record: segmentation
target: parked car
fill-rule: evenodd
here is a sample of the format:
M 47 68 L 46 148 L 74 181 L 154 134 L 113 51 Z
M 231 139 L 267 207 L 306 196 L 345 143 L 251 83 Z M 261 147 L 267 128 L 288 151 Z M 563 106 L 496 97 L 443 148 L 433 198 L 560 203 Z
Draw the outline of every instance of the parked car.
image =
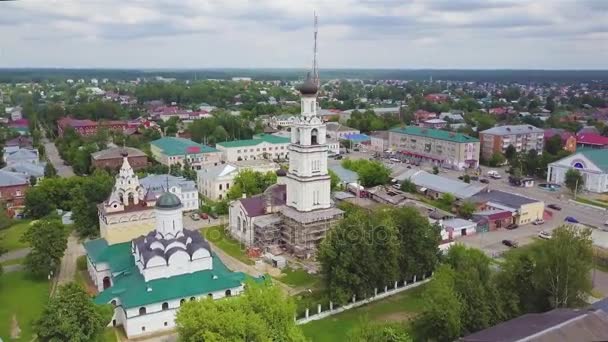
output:
M 542 231 L 538 233 L 538 237 L 544 239 L 551 239 L 552 237 L 553 236 L 549 233 L 545 231 Z
M 506 229 L 511 230 L 518 228 L 518 225 L 514 223 L 509 225 L 506 228 Z
M 555 204 L 552 204 L 548 205 L 548 208 L 550 208 L 557 211 L 561 211 L 561 207 Z
M 503 244 L 509 247 L 514 248 L 518 247 L 518 246 L 517 242 L 513 241 L 514 240 L 510 240 L 504 239 L 506 240 L 502 240 L 502 244 Z
M 190 216 L 191 219 L 195 221 L 201 220 L 200 219 L 200 218 L 199 214 L 195 213 L 192 213 Z
M 218 215 L 214 213 L 209 213 L 209 216 L 214 219 L 217 219 L 218 217 Z
M 474 181 L 478 181 L 479 179 L 479 177 L 477 176 L 471 176 L 470 179 Z
M 207 220 L 209 217 L 207 213 L 201 213 L 200 216 L 201 218 Z
M 489 182 L 489 180 L 484 178 L 483 178 L 479 180 L 481 183 L 488 184 Z
M 574 223 L 579 223 L 579 221 L 575 218 L 571 216 L 567 216 L 564 220 L 565 222 Z
M 334 159 L 336 160 L 340 160 L 344 158 L 343 157 L 342 155 L 336 155 Z
M 604 224 L 604 226 L 608 226 L 608 219 Z
M 463 180 L 464 178 L 464 176 L 459 176 L 458 178 L 459 180 Z
M 542 219 L 538 219 L 534 221 L 531 223 L 534 225 L 541 225 L 545 223 L 546 222 Z

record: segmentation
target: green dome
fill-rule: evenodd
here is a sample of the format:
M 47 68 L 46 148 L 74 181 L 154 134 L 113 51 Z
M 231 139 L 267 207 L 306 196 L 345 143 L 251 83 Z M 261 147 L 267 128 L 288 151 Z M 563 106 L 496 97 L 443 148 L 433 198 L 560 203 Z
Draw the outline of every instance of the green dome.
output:
M 182 204 L 179 198 L 174 194 L 169 192 L 165 192 L 158 198 L 156 202 L 156 206 L 157 208 L 166 209 L 174 209 L 179 208 L 183 205 Z

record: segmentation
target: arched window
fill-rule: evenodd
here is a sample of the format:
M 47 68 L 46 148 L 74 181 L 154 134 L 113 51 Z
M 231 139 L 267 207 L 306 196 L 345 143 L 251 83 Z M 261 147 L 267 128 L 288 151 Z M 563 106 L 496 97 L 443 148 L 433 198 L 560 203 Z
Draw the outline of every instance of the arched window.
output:
M 311 134 L 311 144 L 313 145 L 317 145 L 318 143 L 318 131 L 315 127 L 315 129 L 312 129 Z
M 226 297 L 230 297 L 231 295 L 231 290 L 229 289 L 225 291 L 225 295 Z
M 213 299 L 213 294 L 212 293 L 208 293 L 207 298 L 209 299 Z
M 195 301 L 196 298 L 195 297 L 191 297 L 190 300 L 191 301 Z
M 111 305 L 115 307 L 117 304 L 116 300 L 112 300 L 111 303 Z
M 186 301 L 185 299 L 181 299 L 180 302 L 180 306 L 184 304 Z
M 581 169 L 585 168 L 584 167 L 582 163 L 580 162 L 576 162 L 573 166 L 575 167 L 573 168 Z
M 162 305 L 162 310 L 168 310 L 169 308 L 169 304 L 166 302 L 165 301 Z
M 144 307 L 140 307 L 139 310 L 139 315 L 145 315 L 146 313 L 146 308 Z

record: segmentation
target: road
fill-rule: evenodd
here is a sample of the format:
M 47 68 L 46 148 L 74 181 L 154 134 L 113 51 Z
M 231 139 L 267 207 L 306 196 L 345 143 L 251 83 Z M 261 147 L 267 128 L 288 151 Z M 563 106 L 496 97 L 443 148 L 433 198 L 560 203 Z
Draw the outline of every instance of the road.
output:
M 29 252 L 30 252 L 31 248 L 24 248 L 16 250 L 10 251 L 4 254 L 0 255 L 0 262 L 11 261 L 9 260 L 20 259 L 26 257 Z
M 80 256 L 85 255 L 85 250 L 83 244 L 79 242 L 79 241 L 74 232 L 68 238 L 67 247 L 64 254 L 63 258 L 62 258 L 58 276 L 57 279 L 57 284 L 62 285 L 74 281 L 77 265 L 77 258 Z
M 63 177 L 70 177 L 75 175 L 71 166 L 65 165 L 63 160 L 60 156 L 58 151 L 54 143 L 45 139 L 44 145 L 45 147 L 45 152 L 48 159 L 57 171 L 58 176 Z

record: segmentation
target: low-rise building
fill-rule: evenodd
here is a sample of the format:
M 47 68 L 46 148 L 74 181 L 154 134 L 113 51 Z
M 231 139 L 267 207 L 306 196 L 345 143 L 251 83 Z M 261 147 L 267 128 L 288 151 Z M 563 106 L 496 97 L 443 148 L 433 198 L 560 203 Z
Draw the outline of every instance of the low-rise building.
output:
M 77 133 L 84 136 L 88 136 L 96 134 L 99 128 L 101 128 L 113 131 L 118 131 L 122 132 L 129 128 L 126 121 L 117 120 L 101 121 L 97 122 L 92 120 L 84 119 L 74 119 L 70 117 L 65 117 L 58 120 L 57 125 L 59 135 L 61 138 L 67 129 L 73 129 Z
M 0 202 L 3 202 L 7 208 L 10 208 L 23 205 L 24 203 L 26 190 L 30 186 L 29 179 L 21 173 L 8 171 L 4 170 L 0 170 Z
M 582 175 L 584 179 L 584 189 L 591 192 L 600 193 L 608 192 L 608 149 L 581 149 L 576 153 L 548 165 L 547 177 L 547 181 L 551 183 L 564 184 L 565 180 L 565 176 L 568 170 L 573 169 L 578 170 Z
M 464 134 L 425 128 L 414 126 L 408 126 L 401 128 L 394 128 L 389 131 L 389 149 L 399 152 L 407 156 L 411 159 L 429 161 L 436 165 L 454 169 L 477 168 L 479 164 L 480 144 L 479 140 Z
M 487 191 L 481 192 L 471 197 L 470 200 L 476 204 L 478 209 L 482 211 L 489 210 L 500 210 L 512 212 L 513 223 L 520 225 L 527 224 L 539 219 L 544 219 L 544 215 L 545 205 L 543 201 L 527 197 L 522 195 L 496 190 L 491 190 Z
M 517 152 L 524 152 L 532 150 L 542 153 L 544 146 L 544 130 L 530 125 L 507 125 L 494 127 L 479 133 L 481 144 L 481 157 L 488 161 L 494 153 L 504 153 L 509 145 L 513 145 Z
M 157 162 L 169 166 L 177 164 L 184 166 L 187 161 L 191 165 L 193 169 L 199 170 L 205 166 L 219 165 L 221 161 L 221 157 L 222 153 L 216 149 L 206 145 L 200 144 L 188 139 L 172 137 L 165 137 L 151 142 L 150 147 L 152 155 Z
M 21 148 L 13 146 L 11 147 L 5 147 L 4 152 L 3 159 L 7 165 L 16 163 L 25 162 L 35 164 L 39 164 L 39 153 L 37 149 L 29 148 Z
M 370 150 L 374 152 L 381 153 L 389 149 L 389 131 L 376 131 L 369 134 L 370 138 Z
M 277 160 L 285 160 L 288 156 L 288 148 L 291 139 L 268 134 L 260 134 L 253 137 L 252 139 L 232 141 L 217 143 L 216 148 L 221 154 L 223 162 L 232 162 L 244 160 L 256 160 L 260 159 Z
M 576 142 L 578 147 L 583 148 L 604 149 L 608 149 L 608 137 L 602 136 L 598 134 L 588 133 L 578 133 L 576 137 Z
M 233 185 L 235 178 L 241 170 L 250 170 L 260 172 L 273 172 L 279 169 L 279 165 L 273 162 L 262 160 L 249 160 L 222 164 L 217 166 L 207 167 L 197 171 L 197 181 L 199 193 L 206 198 L 213 200 L 221 200 L 225 199 L 228 192 Z
M 446 242 L 451 241 L 458 237 L 472 235 L 476 233 L 477 229 L 477 223 L 472 221 L 458 218 L 451 218 L 453 219 L 444 220 L 440 221 L 441 231 L 441 235 L 442 241 Z
M 326 133 L 329 138 L 337 141 L 345 138 L 346 136 L 360 133 L 359 129 L 355 129 L 335 122 L 328 122 L 326 125 L 327 129 Z
M 279 129 L 289 127 L 292 125 L 295 119 L 295 116 L 290 114 L 281 114 L 283 115 L 272 116 L 269 120 L 269 126 L 275 129 Z
M 394 178 L 397 182 L 401 182 L 408 180 L 416 186 L 418 191 L 434 199 L 440 198 L 443 194 L 448 193 L 452 194 L 458 199 L 467 199 L 487 189 L 487 185 L 479 184 L 470 184 L 456 180 L 451 179 L 432 174 L 422 170 L 410 169 L 399 175 Z
M 437 118 L 437 114 L 432 112 L 425 111 L 425 110 L 420 109 L 414 112 L 414 121 L 418 123 L 421 122 L 432 119 Z
M 126 155 L 131 166 L 135 170 L 145 168 L 148 164 L 147 155 L 139 149 L 128 147 L 115 147 L 99 151 L 91 154 L 92 165 L 96 168 L 104 169 L 119 170 L 123 162 L 123 156 Z
M 437 129 L 441 129 L 447 127 L 448 123 L 447 121 L 440 119 L 431 119 L 424 121 L 419 125 L 422 127 Z
M 572 153 L 576 151 L 577 144 L 577 140 L 574 134 L 563 129 L 551 128 L 544 130 L 544 139 L 546 144 L 548 140 L 555 136 L 559 136 L 563 145 L 563 149 Z
M 139 180 L 142 188 L 146 190 L 147 196 L 152 196 L 156 198 L 166 191 L 170 192 L 178 197 L 182 203 L 183 207 L 182 206 L 183 211 L 189 211 L 198 210 L 199 206 L 199 195 L 194 181 L 183 178 L 170 175 L 150 175 Z

